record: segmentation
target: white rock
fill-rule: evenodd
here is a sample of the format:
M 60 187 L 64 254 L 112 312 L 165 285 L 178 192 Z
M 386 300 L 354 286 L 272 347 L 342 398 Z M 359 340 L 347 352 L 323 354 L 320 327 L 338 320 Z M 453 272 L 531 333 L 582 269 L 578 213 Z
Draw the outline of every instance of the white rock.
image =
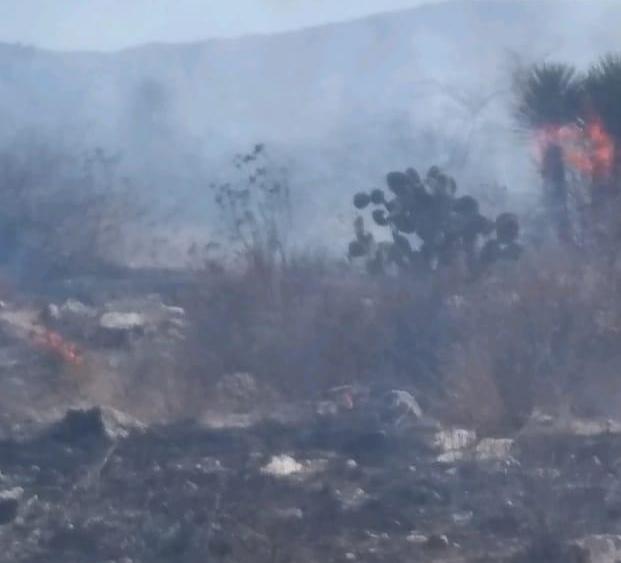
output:
M 618 421 L 610 420 L 593 420 L 575 418 L 569 421 L 568 428 L 569 432 L 578 436 L 595 436 L 609 434 L 617 434 L 621 433 L 621 425 Z
M 474 513 L 471 511 L 467 511 L 465 512 L 458 512 L 453 514 L 452 517 L 453 522 L 457 525 L 462 526 L 469 524 L 472 520 Z
M 411 533 L 406 537 L 406 541 L 413 544 L 420 545 L 424 545 L 428 542 L 428 537 L 425 535 L 417 533 Z
M 482 461 L 493 460 L 502 460 L 511 458 L 511 453 L 514 443 L 513 439 L 501 439 L 485 438 L 478 443 L 475 449 L 476 458 Z
M 268 464 L 261 469 L 261 472 L 270 475 L 278 477 L 284 477 L 302 473 L 305 468 L 303 464 L 296 461 L 293 457 L 286 455 L 273 456 Z
M 477 437 L 475 431 L 459 428 L 440 430 L 433 437 L 432 446 L 441 452 L 436 459 L 437 462 L 444 464 L 450 464 L 460 461 L 465 458 L 466 451 L 470 449 L 476 442 Z
M 181 307 L 175 306 L 162 305 L 162 309 L 171 315 L 171 316 L 184 317 L 186 314 L 185 310 Z
M 24 493 L 24 489 L 20 487 L 16 487 L 0 491 L 0 501 L 4 501 L 13 500 L 18 501 L 22 498 Z
M 433 443 L 436 448 L 445 452 L 449 452 L 463 450 L 472 447 L 477 439 L 476 431 L 458 428 L 443 430 L 435 434 Z
M 316 410 L 317 415 L 324 417 L 325 416 L 334 416 L 338 415 L 339 411 L 339 407 L 336 402 L 332 401 L 321 401 L 317 403 Z
M 128 331 L 143 328 L 146 324 L 146 320 L 143 315 L 133 312 L 107 312 L 102 315 L 99 322 L 101 327 L 108 330 L 123 331 Z
M 348 469 L 353 470 L 357 468 L 358 466 L 357 462 L 356 461 L 352 459 L 348 459 L 346 463 L 346 465 Z
M 454 450 L 445 452 L 437 456 L 436 461 L 443 464 L 450 464 L 455 463 L 464 459 L 464 452 L 459 450 Z
M 305 517 L 302 509 L 295 507 L 291 508 L 277 509 L 275 512 L 275 516 L 280 519 L 285 520 L 301 520 Z
M 61 315 L 60 308 L 55 304 L 52 303 L 47 305 L 47 312 L 46 310 L 47 316 L 51 319 L 56 320 L 60 319 Z
M 70 315 L 93 318 L 97 315 L 97 310 L 92 307 L 88 306 L 81 302 L 77 300 L 73 299 L 69 299 L 60 307 L 59 312 L 61 316 Z
M 341 490 L 337 489 L 335 492 L 344 510 L 355 510 L 364 504 L 370 497 L 362 488 L 358 487 L 348 490 Z
M 228 429 L 238 429 L 249 428 L 258 423 L 262 419 L 260 415 L 255 413 L 234 413 L 208 412 L 201 416 L 200 421 L 202 425 L 208 428 L 217 430 Z

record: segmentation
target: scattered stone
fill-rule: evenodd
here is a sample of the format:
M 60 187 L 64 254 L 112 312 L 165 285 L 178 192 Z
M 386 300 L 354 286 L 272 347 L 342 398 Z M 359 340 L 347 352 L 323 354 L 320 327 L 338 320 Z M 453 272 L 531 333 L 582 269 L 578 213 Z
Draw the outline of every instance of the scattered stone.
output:
M 42 314 L 44 320 L 60 320 L 61 316 L 60 308 L 57 304 L 49 303 L 45 309 Z
M 523 435 L 536 435 L 543 434 L 547 435 L 566 434 L 583 437 L 590 437 L 615 434 L 621 434 L 621 422 L 617 420 L 596 418 L 582 418 L 574 416 L 571 414 L 564 413 L 556 417 L 536 410 L 531 416 L 527 423 L 520 433 Z
M 458 428 L 441 430 L 435 434 L 432 441 L 432 446 L 441 452 L 436 459 L 440 463 L 454 463 L 463 460 L 467 450 L 471 448 L 476 442 L 477 438 L 475 431 Z
M 252 427 L 261 421 L 261 416 L 257 413 L 231 413 L 207 412 L 202 415 L 200 420 L 201 424 L 207 428 L 214 430 L 235 429 L 244 429 Z
M 341 506 L 344 510 L 355 510 L 362 506 L 371 497 L 361 488 L 358 487 L 350 490 L 344 489 L 346 490 L 337 489 L 335 492 L 336 496 L 340 502 Z
M 278 477 L 295 477 L 312 475 L 326 470 L 328 466 L 328 460 L 319 458 L 307 460 L 300 462 L 296 460 L 291 456 L 283 454 L 281 455 L 273 456 L 268 464 L 267 464 L 260 469 L 261 473 Z
M 514 440 L 510 439 L 501 439 L 485 438 L 478 443 L 475 449 L 475 457 L 481 461 L 496 460 L 506 460 L 510 459 L 512 449 L 514 445 Z
M 181 317 L 185 317 L 186 313 L 184 309 L 183 308 L 178 306 L 174 306 L 162 305 L 162 309 L 168 313 L 172 316 L 177 318 L 178 319 Z
M 459 526 L 463 526 L 469 524 L 472 520 L 475 514 L 471 511 L 467 511 L 465 512 L 460 512 L 452 514 L 452 519 L 455 524 Z
M 20 487 L 16 487 L 11 489 L 0 491 L 0 525 L 5 525 L 10 523 L 16 519 L 19 507 L 19 503 L 25 491 Z
M 78 300 L 72 299 L 68 299 L 59 309 L 60 318 L 67 316 L 94 318 L 97 314 L 97 310 L 94 308 L 86 305 Z
M 413 544 L 418 545 L 426 545 L 429 540 L 428 536 L 418 533 L 411 533 L 406 537 L 406 541 Z
M 225 470 L 221 463 L 222 462 L 218 459 L 210 457 L 207 457 L 202 459 L 199 463 L 195 464 L 195 469 L 201 473 L 206 474 L 212 474 L 221 472 Z
M 100 318 L 99 323 L 100 327 L 106 330 L 123 332 L 138 331 L 144 328 L 146 324 L 146 319 L 142 314 L 133 312 L 106 312 Z
M 317 404 L 316 411 L 317 415 L 322 417 L 329 416 L 334 416 L 338 415 L 339 411 L 339 407 L 337 403 L 333 401 L 321 401 Z
M 434 438 L 434 446 L 439 449 L 445 452 L 450 452 L 467 449 L 475 444 L 477 437 L 476 432 L 471 430 L 457 428 L 439 431 Z
M 285 520 L 301 520 L 305 517 L 302 509 L 295 507 L 290 508 L 280 509 L 275 510 L 275 516 L 280 519 Z
M 450 464 L 458 462 L 463 460 L 465 456 L 464 451 L 456 450 L 445 452 L 437 456 L 436 461 L 442 464 Z
M 610 419 L 606 420 L 594 420 L 573 418 L 568 425 L 569 432 L 578 436 L 583 436 L 588 437 L 609 434 L 617 434 L 621 433 L 621 423 Z
M 286 455 L 273 456 L 268 464 L 261 469 L 262 473 L 278 477 L 284 477 L 298 474 L 304 471 L 304 465 L 295 460 L 293 457 Z

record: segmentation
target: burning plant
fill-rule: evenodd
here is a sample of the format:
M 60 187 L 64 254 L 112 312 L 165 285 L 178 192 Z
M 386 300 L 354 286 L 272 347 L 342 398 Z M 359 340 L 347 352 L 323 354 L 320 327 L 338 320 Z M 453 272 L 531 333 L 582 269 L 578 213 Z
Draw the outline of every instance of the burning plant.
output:
M 47 329 L 43 329 L 33 334 L 32 341 L 38 348 L 67 364 L 75 366 L 80 366 L 83 362 L 83 358 L 76 344 L 67 340 L 58 332 Z
M 621 57 L 609 55 L 598 62 L 584 75 L 579 75 L 573 67 L 562 64 L 545 64 L 534 67 L 518 81 L 519 99 L 518 118 L 532 133 L 544 187 L 544 202 L 560 240 L 576 243 L 578 238 L 571 216 L 581 215 L 580 207 L 592 210 L 605 208 L 611 197 L 619 195 L 621 174 L 619 152 L 621 137 Z M 588 188 L 581 195 L 587 206 L 572 201 L 569 179 L 569 173 L 578 177 L 579 186 Z M 579 221 L 584 229 L 585 220 Z
M 545 126 L 535 132 L 536 149 L 538 162 L 543 165 L 547 154 L 556 147 L 560 148 L 565 161 L 572 169 L 581 174 L 594 179 L 607 179 L 613 174 L 615 155 L 615 142 L 606 129 L 601 119 L 596 116 L 585 122 L 578 122 L 574 124 L 560 126 Z

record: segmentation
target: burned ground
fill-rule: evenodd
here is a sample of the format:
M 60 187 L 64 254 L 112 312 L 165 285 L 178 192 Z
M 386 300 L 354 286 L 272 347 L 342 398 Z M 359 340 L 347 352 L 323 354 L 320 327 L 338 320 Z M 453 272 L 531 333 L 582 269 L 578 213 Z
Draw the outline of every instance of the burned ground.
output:
M 618 533 L 621 508 L 618 481 L 621 439 L 617 429 L 603 423 L 574 421 L 572 428 L 541 418 L 501 447 L 496 439 L 479 440 L 472 432 L 443 429 L 439 424 L 413 415 L 396 421 L 385 418 L 387 395 L 379 391 L 368 400 L 318 415 L 314 404 L 300 404 L 280 412 L 276 404 L 271 416 L 244 423 L 193 421 L 147 426 L 110 409 L 72 410 L 59 421 L 42 425 L 0 443 L 0 468 L 4 493 L 0 502 L 2 560 L 18 562 L 67 561 L 269 561 L 605 561 L 601 559 L 579 559 L 587 555 L 571 542 L 587 536 Z M 5 499 L 13 495 L 18 503 L 13 514 Z
M 347 279 L 297 286 L 291 302 L 284 291 L 271 301 L 256 284 L 245 278 L 235 288 L 228 278 L 225 293 L 205 296 L 205 279 L 150 272 L 106 282 L 102 277 L 60 285 L 55 291 L 9 290 L 1 311 L 3 412 L 0 426 L 0 560 L 13 562 L 379 561 L 497 562 L 615 561 L 619 557 L 621 428 L 601 412 L 586 418 L 570 410 L 551 410 L 549 415 L 534 405 L 518 425 L 508 407 L 491 423 L 479 413 L 493 400 L 492 385 L 503 382 L 467 355 L 455 356 L 464 385 L 457 385 L 454 378 L 440 374 L 432 386 L 418 364 L 407 364 L 408 339 L 423 333 L 416 323 L 428 322 L 430 315 L 413 315 L 414 308 L 404 306 L 412 296 L 398 286 L 393 293 L 362 278 L 358 285 Z M 460 327 L 479 290 L 442 301 L 433 329 Z M 356 372 L 355 368 L 382 349 L 384 363 L 411 368 L 410 379 L 388 372 Z M 322 350 L 311 369 L 326 369 L 311 382 L 297 379 L 308 368 L 286 345 Z M 512 313 L 517 299 L 506 300 L 507 289 L 485 295 L 494 312 Z M 217 363 L 229 337 L 236 348 L 239 371 L 224 371 L 227 362 Z M 504 399 L 520 391 L 514 372 L 500 371 L 507 385 Z M 469 385 L 477 400 L 465 404 L 461 388 Z M 460 400 L 468 417 L 447 411 Z M 415 324 L 411 332 L 399 333 L 405 317 Z M 327 341 L 340 351 L 339 357 L 318 346 Z M 270 379 L 270 367 L 284 370 Z M 209 291 L 224 291 L 219 284 L 208 286 Z M 385 347 L 395 337 L 394 350 Z

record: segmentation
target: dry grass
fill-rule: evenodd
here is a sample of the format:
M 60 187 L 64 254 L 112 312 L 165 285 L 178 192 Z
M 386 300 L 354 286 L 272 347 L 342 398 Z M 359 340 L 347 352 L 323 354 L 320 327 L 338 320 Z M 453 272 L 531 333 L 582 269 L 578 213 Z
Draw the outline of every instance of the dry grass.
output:
M 298 257 L 268 272 L 253 266 L 231 270 L 211 270 L 203 273 L 199 290 L 186 297 L 185 307 L 191 314 L 193 325 L 186 357 L 196 380 L 212 382 L 224 373 L 250 372 L 260 380 L 292 397 L 311 397 L 331 386 L 352 383 L 375 383 L 413 386 L 434 381 L 436 366 L 435 349 L 440 337 L 434 318 L 438 300 L 418 299 L 422 287 L 403 280 L 371 279 L 352 270 L 349 266 L 319 257 Z
M 456 317 L 459 328 L 459 345 L 448 356 L 447 370 L 458 391 L 452 397 L 454 411 L 466 414 L 484 427 L 520 426 L 535 407 L 550 409 L 571 409 L 601 415 L 611 414 L 619 397 L 607 402 L 606 397 L 618 387 L 614 375 L 621 371 L 621 356 L 617 346 L 621 315 L 615 271 L 602 262 L 566 249 L 548 248 L 532 253 L 516 267 L 498 271 L 482 284 L 465 292 L 464 305 Z
M 299 257 L 284 265 L 265 269 L 252 266 L 230 269 L 213 268 L 202 273 L 198 291 L 187 295 L 185 305 L 194 323 L 183 356 L 182 372 L 190 389 L 211 388 L 224 373 L 246 372 L 290 398 L 311 398 L 332 386 L 351 383 L 401 387 L 417 392 L 426 408 L 442 418 L 493 434 L 520 427 L 536 407 L 550 409 L 570 407 L 580 411 L 604 415 L 618 403 L 616 375 L 621 369 L 621 355 L 616 344 L 621 326 L 621 311 L 617 284 L 610 265 L 566 249 L 544 248 L 529 253 L 519 264 L 502 266 L 478 283 L 468 283 L 450 274 L 430 280 L 370 278 L 348 266 L 323 258 Z

